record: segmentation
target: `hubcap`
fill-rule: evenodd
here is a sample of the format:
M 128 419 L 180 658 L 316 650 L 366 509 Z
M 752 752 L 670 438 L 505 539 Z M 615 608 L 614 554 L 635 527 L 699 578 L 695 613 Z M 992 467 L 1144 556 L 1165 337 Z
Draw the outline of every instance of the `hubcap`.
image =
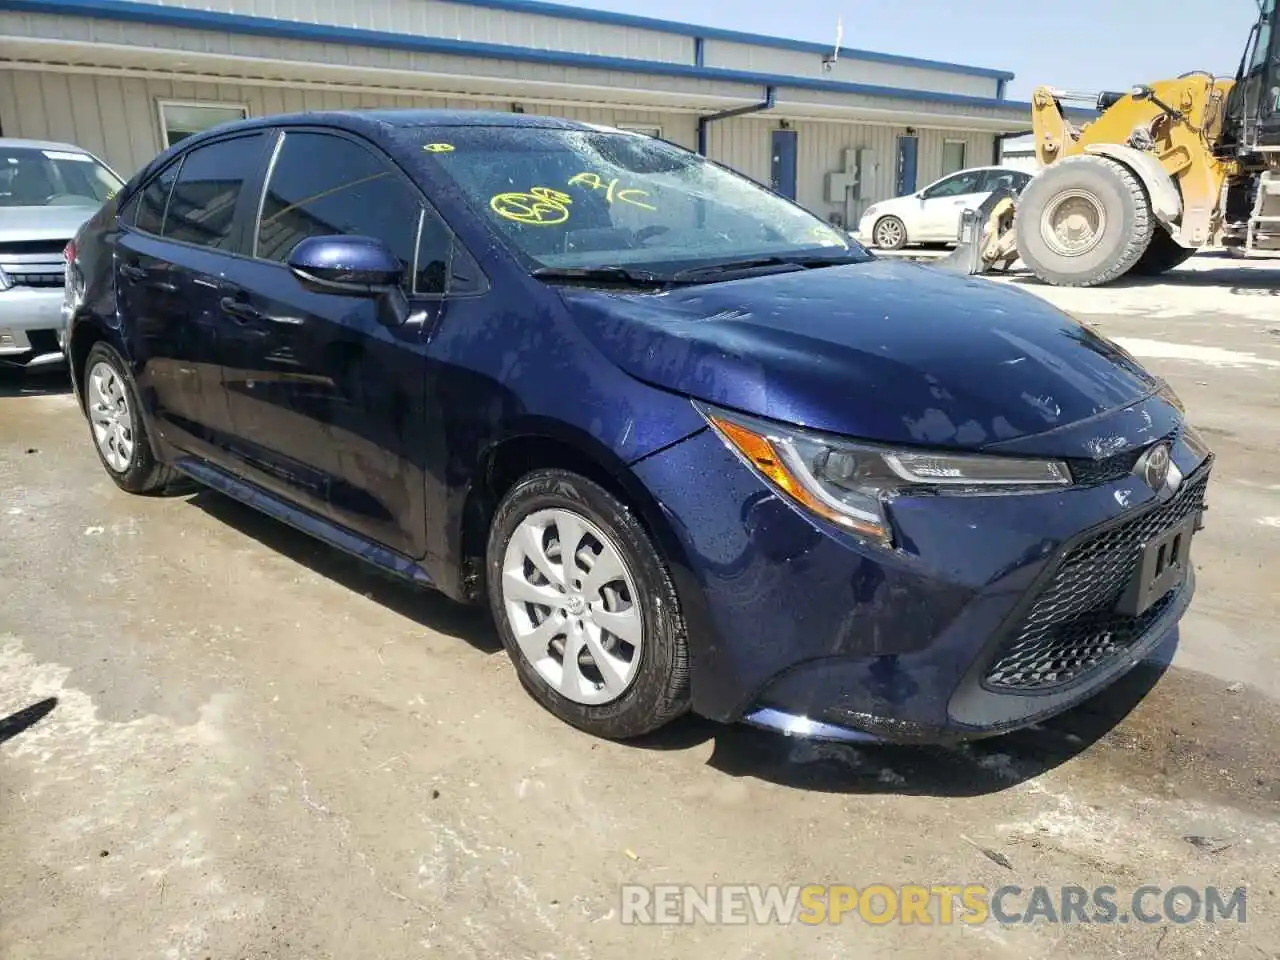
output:
M 93 366 L 88 377 L 87 404 L 96 445 L 107 465 L 117 473 L 123 473 L 129 468 L 134 452 L 134 439 L 127 391 L 124 384 L 113 367 L 105 362 L 98 362 Z
M 889 247 L 897 245 L 901 241 L 902 230 L 896 221 L 891 220 L 887 220 L 880 223 L 877 228 L 877 240 L 880 246 Z
M 1044 241 L 1054 253 L 1066 257 L 1077 257 L 1087 253 L 1098 245 L 1106 230 L 1106 215 L 1104 206 L 1096 195 L 1090 191 L 1082 189 L 1073 189 L 1058 195 L 1041 216 L 1041 234 Z
M 640 665 L 644 626 L 633 576 L 615 542 L 592 522 L 570 510 L 552 509 L 533 513 L 520 522 L 505 550 L 501 597 L 521 653 L 544 680 L 566 698 L 584 705 L 602 705 L 616 700 L 631 686 Z

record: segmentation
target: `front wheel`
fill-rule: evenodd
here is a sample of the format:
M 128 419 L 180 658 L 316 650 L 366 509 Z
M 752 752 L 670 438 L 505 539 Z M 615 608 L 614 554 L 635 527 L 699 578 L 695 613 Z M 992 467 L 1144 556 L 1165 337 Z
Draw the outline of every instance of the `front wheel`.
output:
M 1151 241 L 1156 222 L 1144 186 L 1131 170 L 1110 158 L 1091 156 L 1070 157 L 1049 166 L 1030 181 L 1019 199 L 1015 222 L 1018 252 L 1023 262 L 1041 281 L 1058 286 L 1090 287 L 1106 284 L 1128 273 L 1140 260 Z
M 907 233 L 905 225 L 901 219 L 895 216 L 885 216 L 877 221 L 872 232 L 873 245 L 877 248 L 887 250 L 899 250 L 907 243 Z
M 581 476 L 561 470 L 539 470 L 521 479 L 502 501 L 491 524 L 486 561 L 488 594 L 495 623 L 524 686 L 550 713 L 584 731 L 607 739 L 624 739 L 651 732 L 688 710 L 688 656 L 680 605 L 665 564 L 632 511 L 602 487 Z

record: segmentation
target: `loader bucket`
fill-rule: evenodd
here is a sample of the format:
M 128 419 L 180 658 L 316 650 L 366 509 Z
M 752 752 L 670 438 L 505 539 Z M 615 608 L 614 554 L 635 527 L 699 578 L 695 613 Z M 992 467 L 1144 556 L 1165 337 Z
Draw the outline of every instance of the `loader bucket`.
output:
M 934 263 L 937 268 L 966 275 L 980 275 L 988 272 L 999 262 L 1007 268 L 1017 256 L 1013 245 L 1012 223 L 1018 194 L 1006 187 L 1000 187 L 991 193 L 978 208 L 965 210 L 962 216 L 957 247 L 946 257 Z

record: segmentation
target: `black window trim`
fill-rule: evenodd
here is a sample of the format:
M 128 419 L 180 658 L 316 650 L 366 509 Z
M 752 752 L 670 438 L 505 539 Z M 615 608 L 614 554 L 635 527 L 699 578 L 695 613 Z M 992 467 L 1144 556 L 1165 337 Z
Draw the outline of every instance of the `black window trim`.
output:
M 251 193 L 254 183 L 261 175 L 262 155 L 246 177 L 233 214 L 231 235 L 234 239 L 234 250 L 200 244 L 173 238 L 162 233 L 156 234 L 139 228 L 128 220 L 122 221 L 129 229 L 142 235 L 186 248 L 243 259 L 251 259 L 243 253 L 244 209 L 246 195 Z M 171 168 L 177 166 L 175 179 L 167 197 L 161 223 L 163 229 L 173 192 L 181 175 L 182 166 L 189 155 L 200 149 L 238 139 L 245 139 L 266 134 L 268 140 L 271 130 L 259 126 L 246 129 L 231 130 L 222 135 L 205 139 L 180 149 L 178 154 L 143 182 L 126 201 L 126 206 L 143 193 L 147 187 Z
M 185 152 L 173 157 L 133 190 L 117 210 L 117 220 L 133 232 L 157 239 L 165 239 L 162 234 L 155 234 L 136 225 L 136 215 L 144 194 L 153 184 L 171 170 L 174 171 L 174 185 L 181 172 L 181 168 L 186 156 Z M 163 228 L 173 190 L 173 184 L 171 184 L 165 198 L 164 207 L 161 212 L 160 223 Z
M 253 231 L 248 256 L 257 262 L 288 269 L 287 264 L 258 256 L 257 250 L 267 190 L 279 156 L 290 133 L 308 133 L 335 137 L 349 141 L 365 149 L 377 160 L 385 164 L 396 178 L 418 199 L 419 215 L 414 237 L 414 254 L 409 295 L 418 300 L 439 301 L 483 296 L 492 290 L 489 277 L 455 231 L 415 181 L 408 175 L 397 161 L 377 144 L 364 137 L 342 128 L 319 125 L 300 124 L 269 128 L 276 138 L 259 185 L 259 191 L 249 229 Z M 423 234 L 428 214 L 434 216 L 444 228 L 450 240 L 446 268 L 446 290 L 442 292 L 420 292 L 417 286 Z M 448 292 L 447 282 L 452 273 L 454 258 L 459 249 L 463 250 L 475 265 L 479 275 L 479 282 L 474 290 Z

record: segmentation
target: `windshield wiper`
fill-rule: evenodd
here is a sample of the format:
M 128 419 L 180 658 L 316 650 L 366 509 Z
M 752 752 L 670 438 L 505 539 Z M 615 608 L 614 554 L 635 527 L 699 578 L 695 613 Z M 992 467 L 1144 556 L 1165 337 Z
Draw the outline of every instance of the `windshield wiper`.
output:
M 673 279 L 683 281 L 729 273 L 734 273 L 773 267 L 793 267 L 800 269 L 864 262 L 869 258 L 859 255 L 847 255 L 825 256 L 810 254 L 785 256 L 779 255 L 719 262 L 682 270 L 673 275 Z
M 568 282 L 601 283 L 647 287 L 668 285 L 672 278 L 644 270 L 633 269 L 619 266 L 601 266 L 597 267 L 544 267 L 533 270 L 532 276 L 541 280 Z

